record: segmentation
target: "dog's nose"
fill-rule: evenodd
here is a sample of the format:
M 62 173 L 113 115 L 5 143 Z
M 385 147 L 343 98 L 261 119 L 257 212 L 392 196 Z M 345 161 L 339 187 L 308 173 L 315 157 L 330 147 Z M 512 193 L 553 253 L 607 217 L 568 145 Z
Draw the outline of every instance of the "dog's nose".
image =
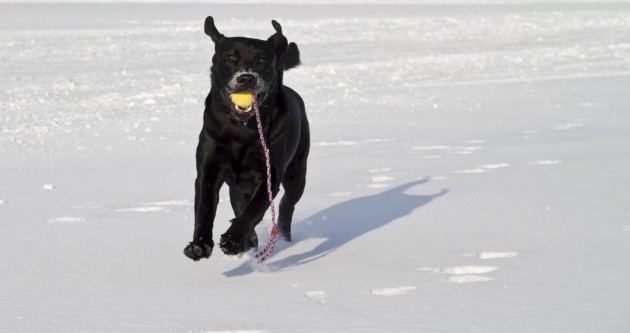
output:
M 246 87 L 255 87 L 257 83 L 257 79 L 254 75 L 250 74 L 241 74 L 237 79 L 237 81 L 241 86 Z

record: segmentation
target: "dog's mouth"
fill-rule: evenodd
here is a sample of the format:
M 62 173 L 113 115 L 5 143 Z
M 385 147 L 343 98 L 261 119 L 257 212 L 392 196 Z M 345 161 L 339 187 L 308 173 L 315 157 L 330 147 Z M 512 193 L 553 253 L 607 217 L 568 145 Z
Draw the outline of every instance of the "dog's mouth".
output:
M 264 99 L 266 94 L 263 92 L 242 91 L 236 92 L 232 92 L 226 91 L 226 100 L 229 104 L 232 115 L 239 121 L 245 121 L 249 119 L 254 113 L 254 104 Z
M 245 91 L 243 92 L 234 92 L 230 94 L 230 100 L 232 104 L 237 112 L 250 112 L 253 107 L 253 103 L 255 102 L 254 98 L 254 94 L 251 92 Z

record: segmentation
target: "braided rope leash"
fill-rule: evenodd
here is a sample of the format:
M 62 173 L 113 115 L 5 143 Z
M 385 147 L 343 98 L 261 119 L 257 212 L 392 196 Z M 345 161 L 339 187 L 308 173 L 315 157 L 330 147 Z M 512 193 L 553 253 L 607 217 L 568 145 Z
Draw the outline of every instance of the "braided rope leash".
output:
M 266 178 L 268 197 L 271 209 L 272 219 L 272 223 L 271 236 L 269 241 L 263 250 L 258 253 L 255 257 L 261 263 L 268 259 L 272 254 L 275 248 L 277 241 L 277 223 L 275 215 L 275 207 L 273 199 L 271 176 L 270 153 L 264 137 L 262 124 L 260 115 L 256 101 L 254 99 L 253 104 L 257 125 L 258 133 L 265 156 L 266 172 L 267 180 Z

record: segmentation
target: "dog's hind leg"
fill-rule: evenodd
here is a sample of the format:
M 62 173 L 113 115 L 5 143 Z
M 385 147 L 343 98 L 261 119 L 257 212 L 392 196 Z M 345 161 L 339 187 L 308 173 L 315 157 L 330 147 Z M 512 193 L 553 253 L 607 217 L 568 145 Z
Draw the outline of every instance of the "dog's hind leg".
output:
M 279 210 L 278 225 L 280 237 L 288 241 L 291 241 L 291 225 L 295 206 L 302 196 L 304 192 L 306 180 L 307 153 L 296 157 L 289 165 L 284 176 L 282 183 L 285 193 L 280 203 Z

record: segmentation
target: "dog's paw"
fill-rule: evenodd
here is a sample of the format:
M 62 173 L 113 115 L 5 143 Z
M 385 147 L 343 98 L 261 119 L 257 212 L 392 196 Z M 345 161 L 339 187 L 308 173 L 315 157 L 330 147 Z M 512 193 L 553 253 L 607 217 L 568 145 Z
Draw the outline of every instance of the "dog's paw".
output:
M 290 242 L 292 241 L 291 232 L 290 226 L 286 227 L 287 226 L 279 226 L 278 230 L 279 230 L 278 234 L 280 239 Z
M 233 233 L 228 230 L 227 232 L 222 235 L 220 241 L 219 245 L 224 253 L 228 255 L 237 255 L 246 251 L 247 247 L 246 237 Z
M 195 261 L 197 261 L 203 258 L 210 258 L 214 244 L 211 240 L 209 244 L 202 240 L 200 241 L 194 241 L 189 243 L 183 251 L 186 256 Z
M 257 250 L 258 250 L 258 238 L 256 232 L 252 232 L 249 237 L 249 241 L 246 250 L 253 248 Z

